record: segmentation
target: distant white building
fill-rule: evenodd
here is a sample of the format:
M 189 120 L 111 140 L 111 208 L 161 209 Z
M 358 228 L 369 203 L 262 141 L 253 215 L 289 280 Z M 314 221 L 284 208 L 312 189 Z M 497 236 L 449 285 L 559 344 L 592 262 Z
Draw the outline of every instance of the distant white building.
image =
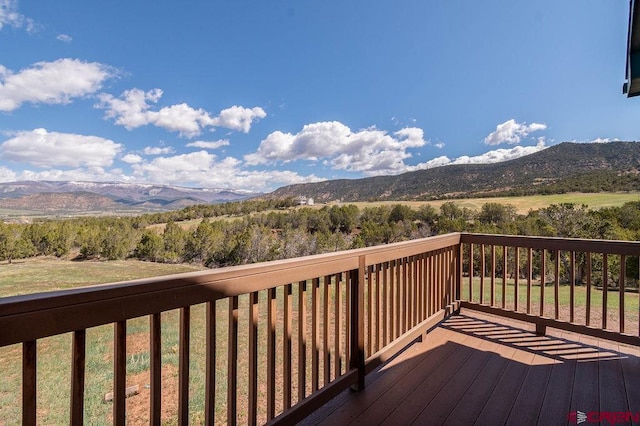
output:
M 312 206 L 315 204 L 313 198 L 307 198 L 303 196 L 299 196 L 301 197 L 298 197 L 298 204 L 301 206 Z

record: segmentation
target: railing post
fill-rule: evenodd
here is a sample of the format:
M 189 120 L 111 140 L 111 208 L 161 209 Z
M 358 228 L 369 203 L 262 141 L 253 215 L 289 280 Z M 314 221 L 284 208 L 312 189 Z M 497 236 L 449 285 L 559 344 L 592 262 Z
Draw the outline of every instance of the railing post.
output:
M 350 362 L 350 369 L 357 369 L 357 384 L 353 387 L 357 392 L 365 388 L 365 364 L 364 341 L 364 303 L 365 271 L 366 267 L 365 256 L 359 256 L 359 269 L 350 271 L 351 298 L 350 303 L 351 307 L 350 312 L 350 326 L 351 342 L 349 362 Z

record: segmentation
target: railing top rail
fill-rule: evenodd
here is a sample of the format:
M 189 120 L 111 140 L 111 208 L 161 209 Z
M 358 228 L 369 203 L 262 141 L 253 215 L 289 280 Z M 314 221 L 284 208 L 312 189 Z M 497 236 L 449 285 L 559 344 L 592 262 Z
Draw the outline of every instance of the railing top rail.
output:
M 634 256 L 640 255 L 640 242 L 632 241 L 602 240 L 581 239 L 573 238 L 543 237 L 519 236 L 484 234 L 470 234 L 464 233 L 460 235 L 460 243 L 469 243 L 502 246 L 513 246 L 536 249 L 558 250 L 567 251 L 599 253 L 614 254 L 620 254 Z
M 266 289 L 302 280 L 358 269 L 360 257 L 364 256 L 368 265 L 448 247 L 459 244 L 460 236 L 456 233 L 386 245 L 263 263 L 246 265 L 146 279 L 51 292 L 0 298 L 0 346 L 39 338 L 123 320 Z

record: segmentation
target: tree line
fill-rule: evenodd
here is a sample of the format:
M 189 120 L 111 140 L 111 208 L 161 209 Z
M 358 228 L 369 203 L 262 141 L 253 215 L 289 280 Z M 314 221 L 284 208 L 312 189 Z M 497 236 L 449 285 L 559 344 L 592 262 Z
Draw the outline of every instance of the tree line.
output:
M 627 203 L 622 206 L 592 210 L 586 206 L 569 203 L 559 204 L 521 214 L 511 205 L 488 202 L 477 211 L 462 207 L 454 202 L 445 202 L 438 210 L 427 203 L 415 209 L 402 204 L 387 206 L 358 208 L 354 205 L 336 205 L 319 208 L 303 207 L 294 208 L 295 199 L 281 200 L 255 200 L 222 204 L 193 206 L 178 211 L 129 217 L 92 217 L 21 224 L 0 223 L 0 260 L 8 261 L 35 256 L 73 257 L 79 260 L 90 259 L 110 260 L 132 258 L 154 262 L 193 263 L 212 268 L 280 259 L 390 243 L 451 232 L 466 232 L 628 240 L 638 240 L 640 236 L 640 201 Z M 180 221 L 199 219 L 197 226 L 184 228 Z M 159 227 L 153 224 L 167 224 Z

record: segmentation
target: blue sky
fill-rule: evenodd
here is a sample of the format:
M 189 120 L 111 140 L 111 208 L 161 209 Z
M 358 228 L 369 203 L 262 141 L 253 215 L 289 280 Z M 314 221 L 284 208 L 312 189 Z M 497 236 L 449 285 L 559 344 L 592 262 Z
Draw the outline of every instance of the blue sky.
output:
M 0 181 L 29 180 L 122 181 L 267 191 L 292 183 L 392 174 L 455 163 L 504 161 L 565 141 L 594 142 L 640 139 L 640 99 L 628 99 L 622 94 L 629 4 L 627 0 L 503 1 L 420 0 L 363 2 L 279 0 L 189 1 L 0 0 Z

